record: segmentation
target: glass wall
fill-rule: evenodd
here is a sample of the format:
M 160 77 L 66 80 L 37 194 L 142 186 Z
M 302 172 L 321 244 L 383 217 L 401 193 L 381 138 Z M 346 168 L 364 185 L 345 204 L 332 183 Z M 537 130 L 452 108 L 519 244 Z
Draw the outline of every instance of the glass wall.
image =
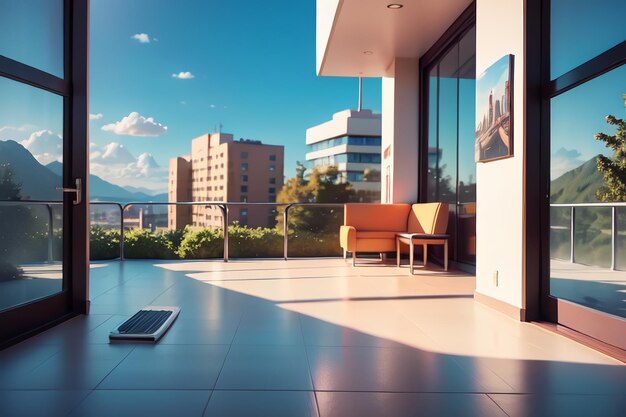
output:
M 561 89 L 553 92 L 550 102 L 550 269 L 549 295 L 620 317 L 625 317 L 626 267 L 626 138 L 626 65 L 605 67 L 597 58 L 626 39 L 626 28 L 621 21 L 626 13 L 626 2 L 619 0 L 604 0 L 596 3 L 579 0 L 552 0 L 550 17 L 551 31 L 550 75 L 553 81 L 570 70 L 570 80 L 560 80 Z M 582 75 L 576 80 L 576 70 L 581 64 L 592 69 L 592 76 Z
M 472 27 L 444 53 L 442 57 L 428 68 L 428 148 L 428 160 L 426 188 L 423 193 L 424 201 L 440 201 L 449 203 L 450 213 L 448 232 L 451 236 L 451 247 L 450 258 L 462 263 L 475 264 L 476 250 L 476 235 L 475 231 L 476 213 L 476 181 L 474 155 L 474 125 L 475 103 L 475 28 Z

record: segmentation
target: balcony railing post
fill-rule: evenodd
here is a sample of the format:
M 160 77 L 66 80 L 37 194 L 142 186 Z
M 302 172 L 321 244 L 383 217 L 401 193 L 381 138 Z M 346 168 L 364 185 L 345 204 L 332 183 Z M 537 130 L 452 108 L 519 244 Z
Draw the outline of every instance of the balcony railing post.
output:
M 53 247 L 54 234 L 53 221 L 54 217 L 53 216 L 53 212 L 52 208 L 50 204 L 46 204 L 48 215 L 48 253 L 47 257 L 49 262 L 53 262 L 54 258 Z
M 611 270 L 616 271 L 616 261 L 617 239 L 617 207 L 613 205 L 611 208 L 611 232 L 612 230 L 611 237 Z
M 228 207 L 227 203 L 223 203 L 225 204 L 219 206 L 222 212 L 223 218 L 224 240 L 224 247 L 223 252 L 224 262 L 229 262 L 229 253 L 228 249 L 229 245 L 228 220 Z
M 283 241 L 283 252 L 284 260 L 288 260 L 288 214 L 290 207 L 291 209 L 292 204 L 288 204 L 285 208 L 283 219 L 283 230 L 284 234 Z
M 570 210 L 570 262 L 573 263 L 575 262 L 575 206 L 572 206 Z
M 122 206 L 121 204 L 118 206 L 120 210 L 120 260 L 123 261 L 124 259 L 124 244 L 125 240 L 124 231 L 124 214 L 126 206 Z

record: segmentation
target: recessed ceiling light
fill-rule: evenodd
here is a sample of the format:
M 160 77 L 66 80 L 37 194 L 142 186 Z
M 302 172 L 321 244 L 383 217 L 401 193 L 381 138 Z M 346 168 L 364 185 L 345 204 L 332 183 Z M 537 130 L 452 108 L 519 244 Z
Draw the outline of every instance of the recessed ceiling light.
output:
M 403 4 L 393 3 L 386 6 L 389 9 L 399 9 L 403 8 Z
M 362 52 L 364 53 L 362 54 L 367 55 L 372 55 L 373 53 L 373 51 L 367 50 Z

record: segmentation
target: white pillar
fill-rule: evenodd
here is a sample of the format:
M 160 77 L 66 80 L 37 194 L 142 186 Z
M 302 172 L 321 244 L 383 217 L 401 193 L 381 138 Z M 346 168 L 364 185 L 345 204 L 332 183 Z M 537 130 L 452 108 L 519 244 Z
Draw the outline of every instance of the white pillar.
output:
M 419 62 L 417 58 L 395 58 L 392 69 L 393 77 L 384 77 L 382 83 L 382 127 L 381 202 L 386 203 L 412 203 L 417 201 L 418 175 L 418 144 Z

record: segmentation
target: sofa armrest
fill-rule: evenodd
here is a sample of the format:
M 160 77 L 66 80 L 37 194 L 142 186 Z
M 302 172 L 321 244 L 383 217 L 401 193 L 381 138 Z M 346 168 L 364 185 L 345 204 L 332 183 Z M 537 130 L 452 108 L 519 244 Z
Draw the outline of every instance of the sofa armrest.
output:
M 349 252 L 353 252 L 356 248 L 356 227 L 343 225 L 340 228 L 340 247 Z

